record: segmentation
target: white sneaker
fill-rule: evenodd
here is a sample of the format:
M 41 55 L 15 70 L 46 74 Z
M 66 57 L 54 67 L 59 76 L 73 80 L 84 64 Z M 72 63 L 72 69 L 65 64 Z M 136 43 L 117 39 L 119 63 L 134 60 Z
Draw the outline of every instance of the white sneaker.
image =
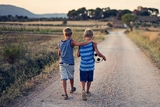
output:
M 82 100 L 86 101 L 87 99 L 86 93 L 83 89 L 82 91 Z

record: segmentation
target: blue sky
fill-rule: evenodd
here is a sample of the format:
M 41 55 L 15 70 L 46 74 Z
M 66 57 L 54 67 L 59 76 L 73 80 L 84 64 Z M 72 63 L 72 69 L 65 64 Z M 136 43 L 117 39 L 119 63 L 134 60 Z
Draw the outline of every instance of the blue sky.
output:
M 160 0 L 0 0 L 0 4 L 7 4 L 14 5 L 20 7 L 22 7 L 32 12 L 37 14 L 50 13 L 66 13 L 70 10 L 74 9 L 77 10 L 77 9 L 82 7 L 86 7 L 86 9 L 94 9 L 98 7 L 102 8 L 109 7 L 112 9 L 118 9 L 116 10 L 123 9 L 128 9 L 132 11 L 133 10 L 137 8 L 137 6 L 148 7 L 153 7 L 159 9 L 160 12 Z

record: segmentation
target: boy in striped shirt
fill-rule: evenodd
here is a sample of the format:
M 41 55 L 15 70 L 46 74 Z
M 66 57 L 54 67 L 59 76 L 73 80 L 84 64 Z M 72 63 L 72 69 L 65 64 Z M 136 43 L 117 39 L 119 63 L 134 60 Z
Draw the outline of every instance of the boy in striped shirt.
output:
M 106 61 L 106 57 L 102 54 L 99 51 L 97 47 L 97 44 L 93 42 L 91 42 L 83 46 L 80 46 L 78 51 L 77 54 L 78 57 L 81 57 L 80 68 L 80 80 L 82 91 L 82 100 L 87 100 L 87 96 L 90 96 L 91 94 L 89 90 L 91 85 L 92 80 L 93 82 L 94 68 L 95 70 L 94 65 L 94 50 L 97 54 L 97 55 L 101 57 Z M 87 41 L 91 41 L 93 37 L 93 33 L 92 29 L 87 28 L 84 33 L 84 41 L 87 42 Z M 85 83 L 87 83 L 87 88 L 85 92 L 85 89 Z

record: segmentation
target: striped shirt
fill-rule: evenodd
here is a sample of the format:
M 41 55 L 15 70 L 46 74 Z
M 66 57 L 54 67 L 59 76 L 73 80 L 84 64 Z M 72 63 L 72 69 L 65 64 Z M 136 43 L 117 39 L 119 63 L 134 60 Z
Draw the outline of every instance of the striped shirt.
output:
M 84 46 L 80 46 L 79 51 L 81 58 L 80 67 L 80 71 L 93 71 L 95 69 L 94 66 L 94 51 L 93 44 L 91 41 L 90 43 Z

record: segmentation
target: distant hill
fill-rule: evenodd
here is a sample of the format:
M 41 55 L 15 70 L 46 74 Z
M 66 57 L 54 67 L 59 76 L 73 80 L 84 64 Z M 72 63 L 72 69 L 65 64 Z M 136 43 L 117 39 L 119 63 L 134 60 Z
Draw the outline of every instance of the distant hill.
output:
M 19 15 L 20 17 L 20 15 L 29 17 L 30 18 L 42 18 L 46 17 L 44 18 L 58 17 L 65 17 L 66 19 L 67 15 L 63 13 L 55 13 L 51 14 L 53 13 L 49 14 L 35 14 L 23 8 L 14 6 L 12 5 L 0 5 L 0 15 L 13 15 L 11 16 Z

